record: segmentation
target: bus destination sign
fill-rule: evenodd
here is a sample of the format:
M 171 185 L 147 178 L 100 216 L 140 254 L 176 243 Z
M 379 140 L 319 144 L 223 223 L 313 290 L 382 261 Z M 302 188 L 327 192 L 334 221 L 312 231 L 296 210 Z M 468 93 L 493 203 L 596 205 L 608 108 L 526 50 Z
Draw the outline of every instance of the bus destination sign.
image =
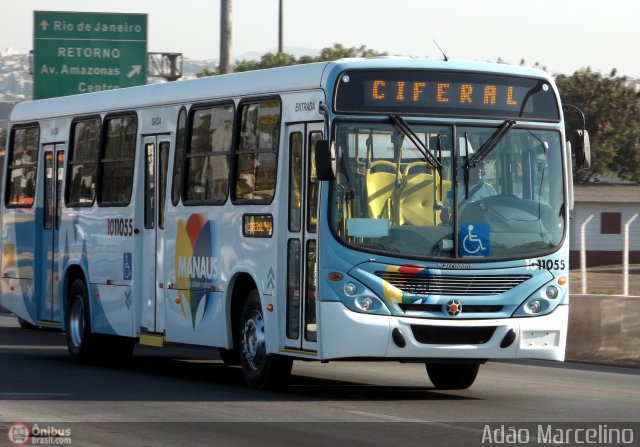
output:
M 273 234 L 273 216 L 270 214 L 243 214 L 243 236 L 246 237 L 271 238 Z
M 515 118 L 555 121 L 560 120 L 555 94 L 546 80 L 479 73 L 467 73 L 439 71 L 371 71 L 348 71 L 340 76 L 336 92 L 336 111 L 350 113 L 400 113 L 416 115 L 431 115 Z

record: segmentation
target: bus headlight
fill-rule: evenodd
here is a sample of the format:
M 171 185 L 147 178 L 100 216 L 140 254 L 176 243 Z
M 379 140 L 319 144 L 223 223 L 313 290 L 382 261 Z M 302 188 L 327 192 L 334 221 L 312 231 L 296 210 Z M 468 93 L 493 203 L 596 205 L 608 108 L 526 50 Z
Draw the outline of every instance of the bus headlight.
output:
M 557 287 L 553 285 L 551 285 L 546 288 L 545 293 L 547 298 L 550 299 L 556 299 L 559 295 L 559 291 Z
M 558 280 L 558 284 L 554 283 L 548 283 L 526 298 L 512 315 L 514 317 L 529 317 L 546 315 L 554 311 L 559 305 L 566 304 L 565 296 L 567 291 Z
M 540 299 L 534 299 L 527 302 L 526 306 L 529 311 L 530 312 L 535 314 L 539 313 L 542 307 L 542 303 Z
M 365 287 L 359 285 L 357 286 L 353 283 L 345 283 L 343 287 L 344 293 L 341 298 L 342 303 L 350 310 L 355 312 L 372 314 L 387 315 L 392 315 L 385 303 L 372 292 Z
M 338 300 L 351 311 L 361 313 L 383 315 L 392 315 L 390 308 L 390 304 L 381 298 L 364 284 L 352 277 L 349 277 L 338 272 L 331 272 L 329 278 L 328 285 L 331 292 L 326 294 L 325 300 L 330 301 L 334 301 Z
M 350 296 L 350 297 L 355 295 L 357 290 L 357 286 L 352 282 L 348 282 L 344 284 L 343 289 L 345 295 Z
M 545 298 L 545 290 L 543 289 L 523 302 L 518 309 L 513 315 L 514 317 L 541 316 L 549 313 L 556 307 L 557 301 L 550 301 Z
M 360 296 L 355 299 L 355 305 L 363 311 L 368 312 L 373 308 L 374 304 L 374 300 L 372 297 L 368 296 Z

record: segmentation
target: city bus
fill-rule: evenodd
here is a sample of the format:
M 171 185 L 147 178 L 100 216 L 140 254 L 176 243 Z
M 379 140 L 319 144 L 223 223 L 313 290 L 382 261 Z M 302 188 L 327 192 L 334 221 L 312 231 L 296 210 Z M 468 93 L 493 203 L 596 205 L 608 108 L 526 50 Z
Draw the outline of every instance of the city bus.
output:
M 474 384 L 480 365 L 491 359 L 564 359 L 568 317 L 568 228 L 573 164 L 588 159 L 588 138 L 584 132 L 567 136 L 558 92 L 550 75 L 538 70 L 501 64 L 375 57 L 308 64 L 20 103 L 13 108 L 8 133 L 2 204 L 2 305 L 29 324 L 65 330 L 69 354 L 75 362 L 128 359 L 136 345 L 195 345 L 218 350 L 224 363 L 239 365 L 249 386 L 260 388 L 285 384 L 295 361 L 391 361 L 424 363 L 429 380 L 438 389 L 464 389 Z

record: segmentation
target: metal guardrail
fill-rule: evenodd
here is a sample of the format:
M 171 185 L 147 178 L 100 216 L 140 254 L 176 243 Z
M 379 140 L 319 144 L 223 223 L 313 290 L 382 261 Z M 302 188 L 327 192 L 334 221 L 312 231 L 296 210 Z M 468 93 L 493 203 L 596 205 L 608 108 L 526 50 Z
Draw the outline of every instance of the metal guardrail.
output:
M 614 296 L 640 297 L 640 265 L 628 264 L 626 265 L 611 265 L 572 270 L 570 272 L 570 289 L 572 294 Z
M 622 247 L 622 291 L 621 295 L 626 296 L 630 295 L 630 266 L 629 262 L 630 240 L 630 235 L 631 227 L 634 222 L 639 217 L 639 213 L 634 213 L 629 219 L 625 221 L 622 233 L 623 240 Z M 585 294 L 589 293 L 587 289 L 588 278 L 587 245 L 586 240 L 587 228 L 595 216 L 594 214 L 590 214 L 580 225 L 579 230 L 580 271 L 581 287 L 580 293 Z

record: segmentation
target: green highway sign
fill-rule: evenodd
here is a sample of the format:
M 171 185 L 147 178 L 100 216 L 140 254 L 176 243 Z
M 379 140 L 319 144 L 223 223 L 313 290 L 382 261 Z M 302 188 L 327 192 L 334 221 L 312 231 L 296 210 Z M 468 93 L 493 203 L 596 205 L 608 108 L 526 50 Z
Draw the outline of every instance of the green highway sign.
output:
M 98 13 L 43 11 L 34 11 L 34 42 L 33 61 L 34 83 L 34 99 L 39 99 L 127 87 L 146 84 L 147 48 L 147 14 Z

